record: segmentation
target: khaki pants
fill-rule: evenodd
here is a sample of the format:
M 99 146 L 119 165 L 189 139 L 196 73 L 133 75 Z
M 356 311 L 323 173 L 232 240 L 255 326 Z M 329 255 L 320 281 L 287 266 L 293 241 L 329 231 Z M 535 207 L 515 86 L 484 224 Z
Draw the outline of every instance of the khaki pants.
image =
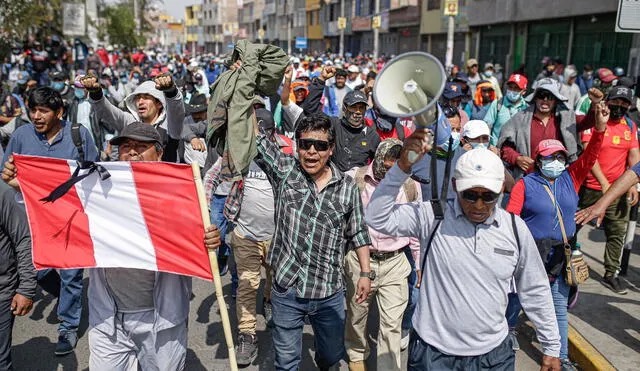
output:
M 408 287 L 407 278 L 411 271 L 411 267 L 404 253 L 399 254 L 387 260 L 381 261 L 370 259 L 371 270 L 376 272 L 377 276 L 371 283 L 371 294 L 364 303 L 357 304 L 355 300 L 355 292 L 360 271 L 360 267 L 356 253 L 352 250 L 345 256 L 345 267 L 347 291 L 347 315 L 345 335 L 345 343 L 349 361 L 354 362 L 366 360 L 370 351 L 367 340 L 367 322 L 369 310 L 369 306 L 375 297 L 379 311 L 380 322 L 377 343 L 377 369 L 382 370 L 401 370 L 401 327 L 403 316 L 408 300 Z
M 261 241 L 255 241 L 240 237 L 233 230 L 230 234 L 229 244 L 233 250 L 239 280 L 237 292 L 236 308 L 238 323 L 238 332 L 243 333 L 256 334 L 256 306 L 257 292 L 261 278 L 261 266 L 264 266 L 266 271 L 266 278 L 264 292 L 264 296 L 267 301 L 270 301 L 271 281 L 271 274 L 270 269 L 265 260 L 271 240 Z

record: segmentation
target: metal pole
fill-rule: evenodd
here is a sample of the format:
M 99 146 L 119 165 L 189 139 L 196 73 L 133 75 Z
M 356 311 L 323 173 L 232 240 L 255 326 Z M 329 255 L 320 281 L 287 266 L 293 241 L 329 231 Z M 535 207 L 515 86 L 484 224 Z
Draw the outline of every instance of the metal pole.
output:
M 138 1 L 136 0 L 134 0 L 133 4 L 134 8 L 134 18 L 135 22 L 136 36 L 140 36 L 140 18 L 139 14 Z
M 452 70 L 452 66 L 454 43 L 455 21 L 455 16 L 449 16 L 448 23 L 447 42 L 447 46 L 445 60 L 445 66 L 448 73 Z
M 373 29 L 373 56 L 374 60 L 377 60 L 379 52 L 379 27 L 377 27 Z M 380 8 L 380 0 L 375 0 L 374 12 L 375 16 L 379 16 Z
M 340 31 L 339 46 L 339 54 L 341 58 L 344 57 L 344 28 L 342 28 L 338 31 Z M 343 18 L 344 16 L 345 4 L 345 0 L 340 0 L 340 17 Z

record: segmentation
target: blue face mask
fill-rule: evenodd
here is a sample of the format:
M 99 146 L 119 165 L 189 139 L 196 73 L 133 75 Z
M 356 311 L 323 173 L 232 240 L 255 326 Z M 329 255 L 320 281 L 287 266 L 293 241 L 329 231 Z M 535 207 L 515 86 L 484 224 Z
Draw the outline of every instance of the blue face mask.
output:
M 450 137 L 453 138 L 451 149 L 452 152 L 456 150 L 459 147 L 460 143 L 460 133 L 456 132 L 451 132 L 451 133 Z M 446 142 L 441 145 L 440 144 L 440 148 L 445 152 L 449 152 L 449 140 L 446 141 Z
M 488 70 L 484 72 L 484 75 L 487 77 L 492 77 L 493 75 L 493 71 L 489 70 Z
M 521 96 L 522 95 L 518 92 L 507 90 L 506 95 L 505 95 L 507 99 L 508 100 L 512 103 L 514 103 L 520 100 Z
M 134 73 L 133 76 L 134 79 L 139 79 L 140 77 L 140 75 L 136 73 Z
M 470 142 L 472 149 L 476 149 L 480 148 L 484 149 L 488 149 L 489 145 L 488 143 Z
M 76 98 L 80 99 L 84 99 L 85 97 L 85 93 L 84 89 L 78 88 L 74 88 L 74 94 Z
M 542 160 L 540 169 L 542 174 L 546 177 L 550 179 L 556 179 L 564 172 L 566 167 L 564 162 L 563 162 L 556 159 L 552 160 Z
M 63 89 L 64 91 L 65 84 L 64 82 L 55 81 L 51 83 L 51 88 L 59 92 L 61 92 Z

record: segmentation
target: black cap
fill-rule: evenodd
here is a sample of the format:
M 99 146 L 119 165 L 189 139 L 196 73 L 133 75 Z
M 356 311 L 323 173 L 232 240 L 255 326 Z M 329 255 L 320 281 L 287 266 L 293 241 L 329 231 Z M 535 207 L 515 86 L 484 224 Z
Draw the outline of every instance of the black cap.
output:
M 459 84 L 452 82 L 447 82 L 445 86 L 445 88 L 442 95 L 446 99 L 453 99 L 464 96 L 465 95 L 463 91 L 462 92 L 462 88 Z
M 361 91 L 359 90 L 355 90 L 346 94 L 343 100 L 343 104 L 347 106 L 351 106 L 360 103 L 368 104 L 368 100 L 367 96 Z
M 619 99 L 623 99 L 629 101 L 627 102 L 632 103 L 633 99 L 633 91 L 631 88 L 623 86 L 614 86 L 609 92 L 607 96 L 607 100 Z
M 120 135 L 111 139 L 110 142 L 113 145 L 119 145 L 127 139 L 131 139 L 144 142 L 152 142 L 162 144 L 160 135 L 156 129 L 151 125 L 140 122 L 134 122 L 130 124 L 125 126 Z
M 187 115 L 200 112 L 207 111 L 207 97 L 203 94 L 195 94 L 191 96 L 189 103 L 185 103 L 185 112 Z
M 255 112 L 258 123 L 260 130 L 271 130 L 275 128 L 275 122 L 272 113 L 266 109 L 260 108 L 255 110 Z

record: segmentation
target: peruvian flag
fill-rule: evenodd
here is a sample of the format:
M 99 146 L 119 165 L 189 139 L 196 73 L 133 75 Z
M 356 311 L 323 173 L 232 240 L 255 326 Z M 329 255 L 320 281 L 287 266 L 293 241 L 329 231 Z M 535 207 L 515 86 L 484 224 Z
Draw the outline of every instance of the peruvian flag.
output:
M 52 268 L 76 268 L 109 267 L 134 268 L 174 273 L 212 280 L 212 275 L 204 242 L 204 228 L 193 173 L 190 166 L 159 162 L 107 162 L 90 164 L 99 169 L 74 184 L 53 202 L 44 201 L 52 192 L 70 179 L 78 167 L 77 161 L 23 155 L 13 155 L 18 171 L 18 178 L 25 203 L 32 235 L 34 264 L 37 269 Z M 80 170 L 75 175 L 86 175 L 90 170 Z

